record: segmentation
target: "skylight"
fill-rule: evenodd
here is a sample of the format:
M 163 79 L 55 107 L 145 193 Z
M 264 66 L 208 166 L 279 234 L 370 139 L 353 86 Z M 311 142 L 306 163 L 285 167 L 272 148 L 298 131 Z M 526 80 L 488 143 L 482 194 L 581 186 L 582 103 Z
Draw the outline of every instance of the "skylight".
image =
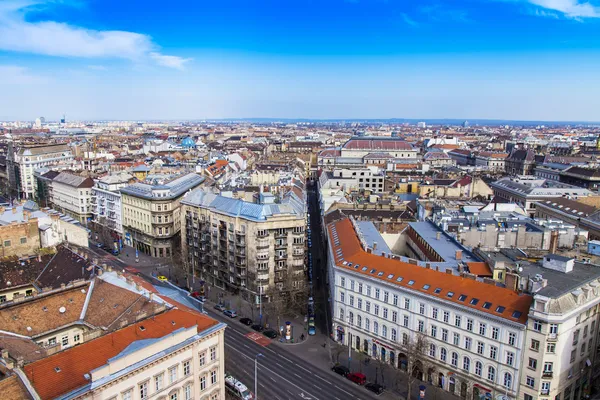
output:
M 505 309 L 506 308 L 502 306 L 498 306 L 495 311 L 498 313 L 503 313 L 503 312 Z
M 370 273 L 373 274 L 376 272 L 376 268 L 375 270 L 374 268 L 370 270 Z
M 379 271 L 378 276 L 383 276 L 384 272 L 380 272 Z
M 392 279 L 394 275 L 393 274 L 389 274 L 387 277 L 387 279 Z
M 440 288 L 436 288 L 434 291 L 435 294 L 439 294 L 440 293 L 442 289 Z
M 475 298 L 473 298 L 470 302 L 471 305 L 477 305 L 479 301 L 479 299 Z
M 463 294 L 461 294 L 458 298 L 459 301 L 464 301 L 466 300 L 467 296 Z
M 454 292 L 450 292 L 452 291 L 448 292 L 447 296 L 450 298 L 452 298 L 454 296 Z
M 354 268 L 357 269 L 359 268 L 359 265 L 355 265 Z
M 491 307 L 492 303 L 488 302 L 486 302 L 483 304 L 483 308 L 488 309 Z
M 518 318 L 523 314 L 519 311 L 515 311 L 517 310 L 513 311 L 512 316 L 512 318 Z
M 424 290 L 427 290 L 431 287 L 430 286 L 429 284 L 425 284 L 423 287 Z
M 366 266 L 362 267 L 362 269 L 363 273 L 365 270 L 366 272 L 368 268 L 369 267 Z
M 414 280 L 410 280 L 408 283 L 408 285 L 412 286 L 415 282 Z
M 400 276 L 397 278 L 397 282 L 401 282 L 403 279 L 404 278 Z

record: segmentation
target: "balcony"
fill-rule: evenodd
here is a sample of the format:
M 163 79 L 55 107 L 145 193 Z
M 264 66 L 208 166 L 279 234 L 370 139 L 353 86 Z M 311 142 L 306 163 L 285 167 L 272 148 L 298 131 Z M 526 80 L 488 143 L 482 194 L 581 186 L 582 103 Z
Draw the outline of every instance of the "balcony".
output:
M 547 341 L 550 342 L 556 342 L 558 338 L 558 334 L 556 333 L 549 333 L 547 337 Z
M 542 378 L 547 378 L 551 379 L 553 376 L 553 371 L 543 371 L 542 376 Z
M 541 395 L 549 395 L 549 389 L 542 389 L 540 392 Z
M 286 260 L 288 256 L 287 254 L 277 254 L 274 256 L 275 260 Z

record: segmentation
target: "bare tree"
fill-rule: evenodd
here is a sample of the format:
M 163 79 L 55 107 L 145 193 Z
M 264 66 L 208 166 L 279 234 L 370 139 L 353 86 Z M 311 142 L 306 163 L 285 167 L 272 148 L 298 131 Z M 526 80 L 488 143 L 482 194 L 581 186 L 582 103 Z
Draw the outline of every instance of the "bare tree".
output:
M 418 333 L 413 337 L 409 336 L 407 341 L 403 344 L 402 348 L 406 358 L 405 358 L 407 369 L 407 399 L 411 398 L 412 387 L 415 382 L 422 378 L 424 365 L 422 360 L 426 358 L 426 354 L 429 347 L 429 342 L 426 336 L 422 333 Z
M 332 347 L 332 353 L 335 357 L 336 364 L 337 363 L 339 363 L 340 355 L 346 351 L 347 351 L 345 347 L 342 345 L 336 342 L 335 342 Z

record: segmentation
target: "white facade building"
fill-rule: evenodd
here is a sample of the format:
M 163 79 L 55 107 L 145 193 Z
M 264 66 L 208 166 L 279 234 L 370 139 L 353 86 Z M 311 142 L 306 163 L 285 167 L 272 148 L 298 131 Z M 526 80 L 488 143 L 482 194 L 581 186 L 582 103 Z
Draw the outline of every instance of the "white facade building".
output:
M 126 187 L 134 180 L 133 176 L 127 173 L 121 173 L 113 175 L 109 175 L 98 180 L 92 190 L 92 197 L 91 201 L 92 209 L 96 223 L 105 226 L 121 236 L 123 236 L 121 208 L 121 194 L 119 189 Z
M 488 394 L 494 397 L 503 395 L 510 399 L 519 399 L 519 378 L 521 374 L 527 315 L 532 300 L 530 296 L 478 280 L 474 277 L 459 276 L 449 270 L 444 273 L 433 269 L 427 264 L 381 252 L 376 246 L 369 246 L 364 237 L 358 237 L 352 220 L 344 219 L 328 226 L 329 256 L 329 280 L 332 299 L 333 330 L 336 340 L 399 368 L 406 369 L 410 358 L 411 344 L 422 338 L 425 345 L 409 368 L 422 379 L 453 393 L 471 398 Z
M 92 207 L 91 203 L 92 193 L 92 187 L 95 185 L 93 179 L 71 174 L 66 172 L 62 172 L 56 176 L 52 182 L 52 196 L 51 201 L 56 209 L 70 215 L 83 224 L 87 224 L 88 219 L 92 217 Z

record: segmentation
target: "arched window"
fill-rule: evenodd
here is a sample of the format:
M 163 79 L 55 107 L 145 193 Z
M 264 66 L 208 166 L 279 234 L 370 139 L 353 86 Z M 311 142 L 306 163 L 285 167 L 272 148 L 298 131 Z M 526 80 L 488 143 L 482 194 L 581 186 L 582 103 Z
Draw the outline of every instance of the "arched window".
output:
M 440 360 L 444 362 L 446 362 L 447 358 L 447 352 L 445 348 L 441 348 L 440 355 Z
M 503 384 L 507 389 L 511 389 L 512 385 L 512 376 L 510 373 L 506 372 L 505 371 L 504 376 Z
M 377 321 L 374 321 L 373 324 L 373 331 L 375 335 L 376 333 L 376 336 L 379 332 L 379 325 Z
M 495 381 L 495 368 L 491 366 L 489 366 L 488 369 L 488 375 L 487 379 L 491 381 Z
M 395 328 L 392 328 L 391 331 L 391 339 L 392 341 L 396 341 L 397 339 L 397 332 Z
M 365 318 L 365 328 L 367 331 L 370 330 L 370 320 L 367 318 Z
M 382 326 L 382 337 L 387 338 L 387 326 L 383 325 Z
M 452 353 L 451 364 L 456 367 L 458 366 L 458 354 L 455 352 Z
M 470 360 L 469 358 L 465 356 L 463 359 L 463 369 L 466 371 L 470 371 Z
M 481 376 L 482 372 L 482 363 L 478 361 L 475 364 L 475 374 L 479 376 Z
M 430 346 L 429 352 L 429 356 L 434 358 L 436 355 L 436 348 L 435 344 L 431 343 Z

